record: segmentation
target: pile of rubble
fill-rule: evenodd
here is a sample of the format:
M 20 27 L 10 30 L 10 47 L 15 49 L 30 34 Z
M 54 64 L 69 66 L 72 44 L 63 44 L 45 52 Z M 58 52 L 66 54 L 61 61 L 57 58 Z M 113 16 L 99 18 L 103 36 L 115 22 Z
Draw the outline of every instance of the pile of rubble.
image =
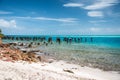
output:
M 45 61 L 47 60 L 43 57 L 45 56 L 41 56 L 31 52 L 27 53 L 24 52 L 19 50 L 19 49 L 12 48 L 11 49 L 10 44 L 0 44 L 0 59 L 6 61 L 17 61 L 21 60 L 31 62 L 37 62 L 41 61 Z

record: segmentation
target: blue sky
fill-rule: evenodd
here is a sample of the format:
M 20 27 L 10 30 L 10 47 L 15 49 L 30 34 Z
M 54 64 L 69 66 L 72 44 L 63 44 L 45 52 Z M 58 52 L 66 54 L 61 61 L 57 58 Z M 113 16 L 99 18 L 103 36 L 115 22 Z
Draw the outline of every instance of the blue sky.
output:
M 120 0 L 0 0 L 0 27 L 2 30 L 4 34 L 21 35 L 120 35 Z

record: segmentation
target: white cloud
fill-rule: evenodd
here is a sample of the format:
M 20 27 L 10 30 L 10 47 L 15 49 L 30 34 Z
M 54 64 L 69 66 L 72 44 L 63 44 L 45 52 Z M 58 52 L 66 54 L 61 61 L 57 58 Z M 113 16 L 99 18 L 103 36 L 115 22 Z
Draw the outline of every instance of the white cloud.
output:
M 102 11 L 89 11 L 87 15 L 91 17 L 103 17 L 104 15 Z
M 78 20 L 75 18 L 55 18 L 43 17 L 14 17 L 16 18 L 25 19 L 29 19 L 42 20 L 54 21 L 61 22 L 76 22 Z
M 101 28 L 97 28 L 93 27 L 89 29 L 93 32 L 97 32 L 101 31 Z
M 12 14 L 13 12 L 4 11 L 0 11 L 0 14 Z
M 119 3 L 119 0 L 93 0 L 93 3 L 88 5 L 86 5 L 82 3 L 76 2 L 78 3 L 67 3 L 62 6 L 66 7 L 81 7 L 88 10 L 95 10 L 102 9 L 115 5 Z M 89 0 L 88 3 L 90 2 Z
M 86 10 L 89 10 L 90 12 L 88 12 L 88 15 L 89 17 L 103 17 L 103 16 L 106 16 L 103 14 L 103 12 L 106 13 L 106 11 L 102 9 L 108 8 L 112 6 L 117 5 L 118 3 L 120 3 L 119 0 L 93 0 L 93 1 L 89 1 L 89 0 L 86 1 L 83 1 L 83 3 L 80 2 L 80 1 L 76 1 L 76 3 L 71 3 L 70 2 L 63 5 L 64 7 L 78 7 L 78 8 L 82 8 Z M 98 11 L 101 11 L 101 12 L 98 12 Z M 94 12 L 93 12 L 94 11 Z M 96 12 L 97 11 L 97 12 Z
M 117 4 L 118 2 L 118 0 L 96 0 L 96 2 L 90 5 L 84 7 L 84 9 L 93 10 L 103 9 Z
M 32 19 L 44 20 L 54 21 L 63 22 L 74 22 L 78 19 L 72 18 L 53 18 L 41 17 L 37 17 Z
M 87 28 L 83 27 L 83 28 L 74 29 L 70 29 L 69 32 L 67 29 L 57 30 L 58 33 L 63 34 L 72 34 L 72 35 L 76 34 L 80 33 L 78 34 L 89 35 L 89 34 L 92 35 L 90 34 L 98 35 L 102 35 L 109 34 L 107 35 L 112 34 L 119 34 L 120 32 L 120 28 L 109 28 L 97 27 L 93 27 Z
M 16 21 L 14 20 L 6 21 L 8 20 L 0 19 L 0 25 L 1 27 L 10 28 L 16 28 Z
M 93 0 L 93 3 L 88 5 L 81 3 L 67 3 L 62 6 L 67 7 L 81 7 L 88 10 L 96 10 L 105 8 L 118 4 L 120 2 L 117 0 Z
M 84 5 L 80 3 L 68 3 L 63 5 L 65 7 L 82 7 Z
M 100 23 L 108 22 L 105 20 L 98 20 L 96 21 L 88 21 L 91 23 L 95 23 L 93 24 Z
M 19 16 L 14 16 L 16 17 L 11 17 L 13 18 L 24 19 L 31 19 L 33 18 L 29 16 L 25 17 Z
M 119 34 L 120 30 L 120 28 L 104 28 L 100 27 L 102 28 L 98 27 L 93 27 L 89 28 L 90 31 L 94 33 L 105 34 Z

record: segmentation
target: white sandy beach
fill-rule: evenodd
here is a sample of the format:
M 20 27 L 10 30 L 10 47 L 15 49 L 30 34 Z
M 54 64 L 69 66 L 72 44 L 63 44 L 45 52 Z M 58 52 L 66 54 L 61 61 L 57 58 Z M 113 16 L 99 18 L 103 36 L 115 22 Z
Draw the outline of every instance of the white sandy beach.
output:
M 78 65 L 72 64 L 66 63 L 68 62 L 60 61 L 55 61 L 52 63 L 30 63 L 32 64 L 25 62 L 21 61 L 13 63 L 13 62 L 0 61 L 0 80 L 120 80 L 120 74 L 119 74 L 116 72 L 107 72 L 97 69 L 86 67 L 82 67 Z M 70 69 L 71 73 L 66 71 L 68 70 L 69 71 Z

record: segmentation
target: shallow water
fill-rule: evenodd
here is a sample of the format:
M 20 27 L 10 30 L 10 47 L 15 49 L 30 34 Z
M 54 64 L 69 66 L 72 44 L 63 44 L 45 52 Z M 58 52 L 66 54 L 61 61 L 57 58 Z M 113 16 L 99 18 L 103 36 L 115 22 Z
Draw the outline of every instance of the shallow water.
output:
M 120 71 L 120 60 L 119 62 L 120 58 L 120 36 L 55 36 L 51 36 L 53 40 L 53 44 L 44 45 L 37 47 L 39 49 L 46 53 L 48 53 L 52 56 L 56 57 L 56 59 L 60 59 L 68 61 L 74 63 L 79 64 L 83 66 L 88 66 L 100 68 L 104 70 L 109 70 Z M 67 43 L 64 41 L 61 42 L 61 44 L 56 43 L 56 37 L 60 37 L 62 41 L 64 37 L 75 38 L 79 38 L 79 37 L 83 39 L 79 42 L 72 41 L 72 43 Z M 5 42 L 16 42 L 16 40 L 2 40 Z M 24 41 L 18 40 L 18 42 L 31 42 L 33 41 Z M 37 42 L 44 43 L 38 40 L 34 41 L 34 42 L 39 43 Z M 44 36 L 46 37 L 46 41 L 47 41 L 49 36 Z M 91 37 L 92 37 L 92 41 L 91 42 Z M 32 37 L 34 36 L 29 36 Z
M 97 67 L 101 68 L 105 70 L 115 70 L 120 71 L 120 48 L 116 48 L 104 47 L 94 45 L 84 44 L 78 44 L 80 45 L 73 44 L 69 45 L 65 44 L 67 45 L 63 44 L 60 45 L 56 44 L 52 44 L 54 45 L 42 46 L 39 48 L 45 52 L 50 53 L 50 55 L 54 56 L 58 59 L 62 59 L 68 61 L 72 61 L 74 63 L 80 64 L 84 66 L 86 65 L 89 66 Z

